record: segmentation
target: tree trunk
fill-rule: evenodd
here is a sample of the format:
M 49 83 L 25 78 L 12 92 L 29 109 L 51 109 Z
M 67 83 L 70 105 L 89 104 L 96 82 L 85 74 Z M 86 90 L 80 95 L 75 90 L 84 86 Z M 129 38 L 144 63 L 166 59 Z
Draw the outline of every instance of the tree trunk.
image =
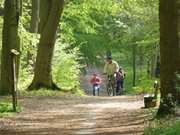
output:
M 156 56 L 154 54 L 151 59 L 151 78 L 155 77 L 155 68 L 156 64 L 155 66 L 156 62 Z
M 133 56 L 132 54 L 133 58 L 133 86 L 136 86 L 136 45 L 133 45 L 133 51 L 132 49 L 133 52 Z
M 38 46 L 37 59 L 36 57 L 35 73 L 34 78 L 32 83 L 29 87 L 29 89 L 38 89 L 42 87 L 53 89 L 55 89 L 58 87 L 53 83 L 52 76 L 52 71 L 51 67 L 53 54 L 55 42 L 56 35 L 56 31 L 59 23 L 59 20 L 63 10 L 64 0 L 45 0 L 40 4 L 41 6 L 41 11 L 40 20 L 40 25 L 41 35 L 40 42 Z M 49 9 L 48 13 L 47 10 L 47 9 Z M 45 5 L 45 6 L 42 5 L 46 4 Z
M 151 78 L 157 77 L 156 76 L 156 71 L 158 64 L 157 66 L 158 61 L 159 51 L 159 46 L 157 45 L 154 46 L 155 52 L 151 59 Z
M 32 10 L 31 17 L 30 32 L 33 33 L 38 33 L 39 22 L 40 18 L 39 19 L 40 15 L 39 16 L 40 12 L 40 0 L 31 0 L 32 4 Z M 34 61 L 32 59 L 33 55 L 29 49 L 27 52 L 27 58 L 26 62 L 27 60 L 27 65 L 32 65 L 30 66 L 35 65 L 29 62 L 32 61 L 30 62 Z M 33 45 L 31 41 L 30 43 L 32 45 Z
M 18 31 L 19 13 L 19 2 L 21 1 L 17 0 L 5 0 L 5 11 L 4 15 L 3 32 L 2 46 L 1 65 L 1 77 L 0 94 L 10 94 L 12 90 L 13 86 L 13 74 L 12 69 L 13 65 L 13 61 L 11 53 L 11 49 L 14 49 L 18 51 L 20 50 L 20 40 L 18 35 Z M 19 62 L 17 62 L 17 77 L 18 75 Z M 18 59 L 17 61 L 19 61 L 19 58 Z
M 38 27 L 39 21 L 40 19 L 39 18 L 39 14 L 40 8 L 39 10 L 40 6 L 40 0 L 32 0 L 32 7 L 31 22 L 31 26 L 30 31 L 33 33 L 37 33 L 38 31 Z
M 151 78 L 150 71 L 151 73 L 150 68 L 150 59 L 148 59 L 147 62 L 147 73 L 149 80 Z
M 178 51 L 179 47 L 178 34 L 177 11 L 177 0 L 170 0 L 172 1 L 166 0 L 160 0 L 159 17 L 160 15 L 160 48 L 161 70 L 160 74 L 161 84 L 161 100 L 160 107 L 158 113 L 159 114 L 164 114 L 173 113 L 174 111 L 174 101 L 173 97 L 177 96 L 176 95 L 176 79 L 175 73 L 178 71 L 179 65 L 178 63 L 179 59 Z M 169 95 L 173 95 L 171 99 Z
M 42 34 L 44 28 L 47 22 L 49 15 L 50 11 L 52 10 L 51 5 L 52 7 L 52 2 L 49 0 L 45 0 L 43 1 L 44 2 L 40 1 L 40 10 L 39 14 L 40 16 L 39 29 L 38 29 L 40 34 Z M 63 0 L 59 0 L 61 1 Z
M 180 0 L 176 0 L 178 1 L 177 10 L 178 8 L 178 32 L 179 44 L 179 48 L 178 51 L 179 49 L 178 56 L 179 54 L 178 58 L 179 56 L 179 62 L 178 60 L 179 65 L 178 68 L 179 66 L 178 71 L 179 76 L 180 74 Z M 176 100 L 177 98 L 177 103 L 180 104 L 180 91 L 177 91 L 177 97 Z M 180 80 L 177 81 L 178 84 L 176 85 L 180 86 Z

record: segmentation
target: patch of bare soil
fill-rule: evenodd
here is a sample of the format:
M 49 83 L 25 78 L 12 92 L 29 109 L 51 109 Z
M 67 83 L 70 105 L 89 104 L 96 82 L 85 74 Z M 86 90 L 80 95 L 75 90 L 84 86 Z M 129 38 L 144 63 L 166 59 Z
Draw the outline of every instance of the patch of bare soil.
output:
M 142 97 L 129 97 L 125 96 L 117 97 L 78 97 L 68 96 L 66 97 L 28 97 L 21 99 L 21 103 L 23 106 L 23 111 L 14 117 L 4 118 L 0 118 L 0 135 L 138 135 L 143 133 L 144 125 L 144 113 L 142 109 L 139 109 L 143 106 Z

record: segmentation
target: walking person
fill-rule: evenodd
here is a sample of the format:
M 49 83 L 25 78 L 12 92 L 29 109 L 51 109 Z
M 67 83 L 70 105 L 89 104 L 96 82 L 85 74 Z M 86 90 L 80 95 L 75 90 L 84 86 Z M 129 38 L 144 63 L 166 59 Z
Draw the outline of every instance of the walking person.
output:
M 120 65 L 119 72 L 122 73 L 123 77 L 122 81 L 121 82 L 121 86 L 123 90 L 124 88 L 124 80 L 126 76 L 126 74 L 122 67 Z
M 122 95 L 123 93 L 123 89 L 124 85 L 123 87 L 124 79 L 125 75 L 122 70 L 122 67 L 120 67 L 118 72 L 116 74 L 117 85 L 116 86 L 116 91 L 117 95 Z

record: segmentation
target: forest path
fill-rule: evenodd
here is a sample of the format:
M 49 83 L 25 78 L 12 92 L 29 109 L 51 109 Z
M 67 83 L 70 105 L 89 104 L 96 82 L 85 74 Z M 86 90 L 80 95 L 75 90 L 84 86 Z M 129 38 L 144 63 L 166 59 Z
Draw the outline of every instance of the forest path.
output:
M 14 117 L 0 118 L 0 135 L 138 135 L 143 134 L 145 116 L 144 111 L 140 109 L 143 105 L 142 97 L 136 96 L 105 97 L 91 97 L 89 96 L 85 97 L 63 96 L 61 97 L 27 97 L 20 100 L 23 107 L 23 112 L 19 113 Z
M 86 69 L 86 74 L 82 74 L 80 79 L 81 87 L 86 91 L 84 92 L 88 95 L 92 95 L 93 91 L 92 93 L 92 85 L 90 83 L 90 79 L 91 79 L 93 74 L 95 73 L 99 76 L 97 77 L 100 77 L 102 81 L 100 91 L 100 96 L 107 96 L 106 85 L 106 77 L 107 76 L 103 75 L 103 69 L 99 69 L 92 65 L 90 67 Z
M 103 79 L 103 83 L 101 88 L 100 97 L 94 97 L 89 95 L 92 95 L 92 88 L 89 82 L 92 73 L 97 73 L 101 75 L 101 71 L 96 70 L 92 67 L 85 76 L 81 76 L 81 83 L 82 87 L 86 89 L 86 92 L 89 96 L 79 97 L 70 95 L 66 95 L 57 97 L 25 97 L 19 100 L 23 108 L 23 112 L 19 113 L 14 117 L 0 118 L 0 135 L 139 135 L 143 134 L 145 117 L 144 110 L 142 109 L 143 105 L 143 96 L 124 96 L 108 97 L 105 90 L 105 82 L 103 76 L 101 76 Z

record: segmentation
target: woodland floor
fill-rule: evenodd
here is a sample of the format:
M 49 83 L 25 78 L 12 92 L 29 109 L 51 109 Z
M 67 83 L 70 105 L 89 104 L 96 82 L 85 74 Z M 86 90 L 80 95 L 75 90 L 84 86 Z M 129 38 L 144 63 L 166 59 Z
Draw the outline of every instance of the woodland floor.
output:
M 87 88 L 86 92 L 90 95 L 83 97 L 69 96 L 49 97 L 24 97 L 20 99 L 20 101 L 23 107 L 23 112 L 20 113 L 13 117 L 0 118 L 0 135 L 139 135 L 143 134 L 145 117 L 144 110 L 142 109 L 143 105 L 143 97 L 139 96 L 124 96 L 108 97 L 105 91 L 102 90 L 99 97 L 95 97 L 91 96 L 90 84 L 88 82 L 90 76 L 86 75 L 81 78 L 83 87 Z

